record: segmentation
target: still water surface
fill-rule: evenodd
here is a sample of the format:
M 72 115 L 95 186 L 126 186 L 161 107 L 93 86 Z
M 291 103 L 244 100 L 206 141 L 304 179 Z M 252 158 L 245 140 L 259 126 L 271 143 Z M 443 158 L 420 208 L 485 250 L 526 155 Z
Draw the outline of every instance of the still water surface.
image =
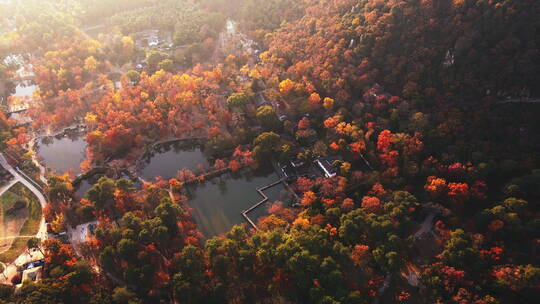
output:
M 17 85 L 15 89 L 15 93 L 11 96 L 22 97 L 28 97 L 32 96 L 33 92 L 37 90 L 38 86 L 29 82 L 22 82 Z
M 176 177 L 179 170 L 186 168 L 194 172 L 201 172 L 210 167 L 210 163 L 202 150 L 202 144 L 196 141 L 180 141 L 158 145 L 149 153 L 144 156 L 142 160 L 142 165 L 141 176 L 148 181 L 153 181 L 156 177 L 160 176 L 165 179 L 170 179 Z
M 235 173 L 227 174 L 207 180 L 205 183 L 188 187 L 187 194 L 189 199 L 188 203 L 192 209 L 192 215 L 201 232 L 208 238 L 227 232 L 234 225 L 246 222 L 240 213 L 262 199 L 256 189 L 272 183 L 278 180 L 277 174 L 273 171 L 267 172 L 257 172 L 246 170 Z M 261 206 L 261 210 L 256 209 L 262 216 L 266 209 L 265 207 Z M 258 216 L 254 212 L 250 213 L 250 217 L 255 221 L 253 215 Z M 272 199 L 276 197 L 275 195 L 267 195 Z M 280 191 L 277 187 L 275 191 Z
M 37 155 L 42 160 L 46 167 L 51 169 L 58 174 L 62 174 L 68 172 L 71 168 L 73 175 L 81 174 L 80 163 L 85 159 L 87 143 L 84 139 L 84 133 L 71 130 L 56 136 L 52 136 L 44 137 L 38 140 Z

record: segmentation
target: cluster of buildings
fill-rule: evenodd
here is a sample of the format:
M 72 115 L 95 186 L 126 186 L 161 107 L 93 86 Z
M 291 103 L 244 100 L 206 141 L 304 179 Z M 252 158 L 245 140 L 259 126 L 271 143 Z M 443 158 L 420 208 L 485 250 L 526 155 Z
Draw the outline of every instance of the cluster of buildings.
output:
M 168 51 L 172 49 L 174 45 L 172 41 L 172 33 L 164 31 L 161 31 L 157 29 L 149 29 L 140 32 L 134 33 L 133 36 L 135 39 L 135 43 L 138 48 L 154 48 L 159 49 L 162 51 Z
M 45 262 L 44 257 L 42 252 L 35 249 L 29 249 L 29 252 L 15 261 L 13 265 L 15 266 L 15 272 L 14 276 L 9 275 L 4 278 L 11 278 L 15 280 L 15 285 L 16 291 L 29 282 L 37 282 L 41 280 L 43 273 L 43 267 L 45 266 Z M 12 272 L 9 270 L 5 270 L 7 273 Z
M 25 282 L 37 282 L 41 279 L 43 270 L 43 266 L 45 265 L 45 262 L 43 258 L 26 263 L 21 267 L 20 267 L 22 274 L 21 283 L 15 286 L 18 287 L 16 288 L 22 287 Z
M 287 163 L 283 164 L 279 164 L 279 171 L 281 176 L 288 180 L 294 180 L 299 177 L 306 177 L 313 179 L 320 177 L 331 178 L 337 176 L 337 164 L 341 162 L 342 158 L 339 156 L 324 156 L 316 159 L 312 162 L 302 161 L 291 161 Z

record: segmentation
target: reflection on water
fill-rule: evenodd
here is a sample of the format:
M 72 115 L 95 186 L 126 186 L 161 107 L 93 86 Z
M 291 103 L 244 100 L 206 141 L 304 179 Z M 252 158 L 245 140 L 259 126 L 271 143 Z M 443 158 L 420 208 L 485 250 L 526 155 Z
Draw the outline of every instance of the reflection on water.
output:
M 76 198 L 80 199 L 85 198 L 86 193 L 91 189 L 93 185 L 97 184 L 100 178 L 105 177 L 109 178 L 115 181 L 122 179 L 126 179 L 131 181 L 134 189 L 139 190 L 141 189 L 142 185 L 139 181 L 125 174 L 121 173 L 120 176 L 114 176 L 111 171 L 106 174 L 98 173 L 88 176 L 88 175 L 77 184 L 79 185 L 75 185 L 75 194 Z
M 5 65 L 13 67 L 14 66 L 19 67 L 16 71 L 15 83 L 10 83 L 1 90 L 8 90 L 5 92 L 13 97 L 17 97 L 17 101 L 11 104 L 11 111 L 17 111 L 26 109 L 28 106 L 27 104 L 35 91 L 39 88 L 31 79 L 33 79 L 35 75 L 31 64 L 27 63 L 27 59 L 29 55 L 14 54 L 6 57 L 3 61 Z
M 87 145 L 84 139 L 84 134 L 79 131 L 68 131 L 68 132 L 55 136 L 45 137 L 41 138 L 38 144 L 37 151 L 39 158 L 43 160 L 45 166 L 60 174 L 66 173 L 69 169 L 73 169 L 73 174 L 76 175 L 81 173 L 80 164 L 85 158 Z
M 283 183 L 281 183 L 274 186 L 263 191 L 266 196 L 268 197 L 268 201 L 255 209 L 251 211 L 247 214 L 252 221 L 256 223 L 260 217 L 268 215 L 268 209 L 271 205 L 277 201 L 283 202 L 283 206 L 288 206 L 293 202 L 293 197 L 290 191 L 288 191 Z
M 15 88 L 15 93 L 11 96 L 22 97 L 32 96 L 33 92 L 37 90 L 38 86 L 27 81 L 26 82 L 22 82 L 18 84 Z
M 79 185 L 76 189 L 75 193 L 78 198 L 83 198 L 88 190 L 93 186 L 94 182 L 95 181 L 90 181 L 87 179 L 85 179 L 81 181 Z
M 189 203 L 193 210 L 192 215 L 200 230 L 207 238 L 229 231 L 232 226 L 238 224 L 246 222 L 240 213 L 262 199 L 256 189 L 272 183 L 278 180 L 278 176 L 273 172 L 255 173 L 252 171 L 245 170 L 240 173 L 228 174 L 213 178 L 202 184 L 188 187 L 187 192 Z M 280 191 L 277 188 L 273 191 Z
M 179 141 L 165 144 L 157 145 L 152 152 L 147 154 L 143 157 L 142 162 L 144 167 L 141 171 L 141 176 L 146 180 L 151 181 L 160 176 L 165 179 L 169 179 L 177 176 L 177 172 L 182 169 L 186 168 L 194 172 L 201 172 L 210 167 L 209 161 L 202 151 L 202 143 L 190 140 L 191 141 Z

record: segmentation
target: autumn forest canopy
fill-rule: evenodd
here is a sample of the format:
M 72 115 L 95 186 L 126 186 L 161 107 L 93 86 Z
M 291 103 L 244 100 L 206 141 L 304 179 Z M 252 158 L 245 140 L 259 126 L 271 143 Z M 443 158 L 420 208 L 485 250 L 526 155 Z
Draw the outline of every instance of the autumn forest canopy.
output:
M 512 304 L 537 302 L 540 290 L 540 4 L 537 0 L 0 0 L 0 241 L 0 304 L 291 303 L 358 304 Z

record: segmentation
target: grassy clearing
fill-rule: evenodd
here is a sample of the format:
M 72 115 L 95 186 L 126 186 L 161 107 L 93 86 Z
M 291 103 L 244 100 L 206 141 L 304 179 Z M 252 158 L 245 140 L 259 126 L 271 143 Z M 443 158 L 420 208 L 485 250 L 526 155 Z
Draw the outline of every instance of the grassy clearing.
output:
M 41 206 L 36 196 L 21 183 L 18 183 L 0 197 L 1 204 L 10 204 L 14 198 L 13 204 L 18 200 L 23 200 L 28 208 L 28 217 L 20 230 L 19 235 L 35 235 L 39 229 L 41 218 Z M 10 248 L 6 251 L 0 254 L 0 261 L 7 263 L 11 262 L 26 249 L 26 245 L 27 237 L 17 237 L 13 242 Z
M 0 187 L 5 185 L 10 181 L 13 176 L 6 170 L 2 167 L 0 165 Z
M 17 237 L 13 242 L 8 250 L 4 251 L 5 252 L 0 253 L 0 261 L 7 264 L 12 262 L 22 253 L 26 250 L 27 246 L 27 240 L 30 238 L 24 237 Z
M 7 191 L 0 197 L 0 201 L 2 205 L 3 211 L 4 212 L 5 212 L 10 209 L 14 206 L 16 202 L 22 199 L 19 195 L 10 191 Z

